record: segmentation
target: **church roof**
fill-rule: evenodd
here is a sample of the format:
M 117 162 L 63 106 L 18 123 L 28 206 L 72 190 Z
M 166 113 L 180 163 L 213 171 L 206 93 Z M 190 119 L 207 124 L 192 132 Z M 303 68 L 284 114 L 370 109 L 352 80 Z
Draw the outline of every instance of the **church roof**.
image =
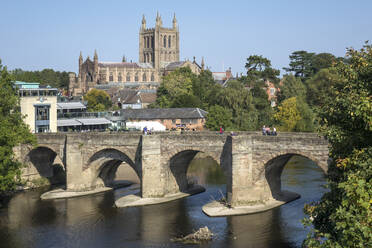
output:
M 153 67 L 151 63 L 138 63 L 138 65 L 142 68 L 148 68 L 152 69 Z
M 172 62 L 165 65 L 165 69 L 168 70 L 174 70 L 183 66 L 186 61 L 179 61 L 175 62 Z
M 130 68 L 140 68 L 140 67 L 137 63 L 125 62 L 100 62 L 97 64 L 101 67 L 113 67 Z

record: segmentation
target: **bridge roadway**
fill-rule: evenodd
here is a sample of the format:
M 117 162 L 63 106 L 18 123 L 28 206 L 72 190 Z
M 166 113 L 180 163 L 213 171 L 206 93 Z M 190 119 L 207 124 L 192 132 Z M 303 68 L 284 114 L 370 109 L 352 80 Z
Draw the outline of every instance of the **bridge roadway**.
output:
M 202 152 L 214 159 L 224 171 L 227 179 L 227 193 L 226 197 L 229 208 L 260 205 L 259 209 L 264 210 L 284 203 L 299 197 L 281 190 L 281 173 L 288 160 L 294 155 L 304 156 L 312 160 L 326 173 L 328 166 L 328 142 L 324 138 L 312 133 L 281 133 L 277 136 L 264 136 L 257 132 L 238 132 L 236 136 L 225 134 L 221 135 L 215 132 L 187 132 L 182 134 L 170 132 L 158 133 L 146 136 L 138 133 L 55 133 L 37 134 L 38 145 L 35 149 L 28 146 L 20 146 L 15 150 L 17 158 L 31 168 L 36 168 L 42 176 L 53 177 L 53 165 L 61 164 L 66 174 L 66 191 L 89 191 L 110 185 L 114 179 L 116 170 L 122 162 L 129 164 L 137 174 L 141 182 L 140 195 L 141 199 L 160 198 L 191 190 L 187 180 L 187 170 L 190 162 L 198 152 Z

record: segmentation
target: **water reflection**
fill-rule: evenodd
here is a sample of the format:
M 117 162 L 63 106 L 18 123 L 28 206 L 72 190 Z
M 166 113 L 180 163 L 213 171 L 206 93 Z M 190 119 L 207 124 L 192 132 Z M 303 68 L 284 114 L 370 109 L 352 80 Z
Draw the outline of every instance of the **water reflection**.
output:
M 212 218 L 208 217 L 202 213 L 202 206 L 214 199 L 218 199 L 226 192 L 225 185 L 225 176 L 218 166 L 212 159 L 204 158 L 197 158 L 192 162 L 186 175 L 194 177 L 201 184 L 207 188 L 206 192 L 187 198 L 163 204 L 157 205 L 119 209 L 114 207 L 115 195 L 131 193 L 128 188 L 87 197 L 48 201 L 42 201 L 38 198 L 43 191 L 33 191 L 17 194 L 8 204 L 7 208 L 0 209 L 0 247 L 16 248 L 21 247 L 137 247 L 185 247 L 184 245 L 170 242 L 171 238 L 189 234 L 201 227 L 208 226 L 215 235 L 213 239 L 206 247 L 299 247 L 307 232 L 299 221 L 303 218 L 302 210 L 304 203 L 318 200 L 325 189 L 321 186 L 325 182 L 323 174 L 312 162 L 300 157 L 294 157 L 286 165 L 282 175 L 283 189 L 300 193 L 302 198 L 272 210 L 252 215 Z

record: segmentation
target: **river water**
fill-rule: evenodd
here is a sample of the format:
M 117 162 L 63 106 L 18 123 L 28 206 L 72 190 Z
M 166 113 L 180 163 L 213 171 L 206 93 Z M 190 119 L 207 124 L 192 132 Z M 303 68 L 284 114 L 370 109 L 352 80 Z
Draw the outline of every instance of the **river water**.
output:
M 307 231 L 299 221 L 304 217 L 303 210 L 303 204 L 318 200 L 326 190 L 323 186 L 325 182 L 323 172 L 311 161 L 301 157 L 293 157 L 285 167 L 282 176 L 282 183 L 283 189 L 301 194 L 301 198 L 297 200 L 268 211 L 251 215 L 211 218 L 202 213 L 202 206 L 214 199 L 219 199 L 225 192 L 225 179 L 223 174 L 212 159 L 204 158 L 194 159 L 189 168 L 188 175 L 206 187 L 206 192 L 186 198 L 163 204 L 139 207 L 125 208 L 114 208 L 114 200 L 121 195 L 131 193 L 132 189 L 125 188 L 96 195 L 67 199 L 43 201 L 38 197 L 48 189 L 30 191 L 19 193 L 11 199 L 7 205 L 0 210 L 0 247 L 13 248 L 24 247 L 47 248 L 56 247 L 87 247 L 91 248 L 109 247 L 199 247 L 197 246 L 170 242 L 171 238 L 187 235 L 201 227 L 207 226 L 214 233 L 213 240 L 198 246 L 204 247 L 299 247 L 306 236 Z

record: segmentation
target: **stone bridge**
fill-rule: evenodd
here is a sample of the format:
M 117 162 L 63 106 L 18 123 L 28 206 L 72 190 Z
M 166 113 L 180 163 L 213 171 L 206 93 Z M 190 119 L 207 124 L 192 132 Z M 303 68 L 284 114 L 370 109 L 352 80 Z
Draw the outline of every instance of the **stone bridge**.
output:
M 164 132 L 145 136 L 139 133 L 71 133 L 37 134 L 38 147 L 34 148 L 23 146 L 16 150 L 17 157 L 25 163 L 37 167 L 42 176 L 51 176 L 53 172 L 50 168 L 56 164 L 62 165 L 66 173 L 66 191 L 85 191 L 109 185 L 114 178 L 116 170 L 121 163 L 125 162 L 133 168 L 141 182 L 141 198 L 157 198 L 188 190 L 188 186 L 186 174 L 190 162 L 198 152 L 202 152 L 214 159 L 222 167 L 227 179 L 227 198 L 230 205 L 234 207 L 259 202 L 265 202 L 273 199 L 281 200 L 281 173 L 287 161 L 294 155 L 304 156 L 312 160 L 326 173 L 328 166 L 328 143 L 324 138 L 312 133 L 281 133 L 277 136 L 264 136 L 256 132 L 242 132 L 235 136 L 217 134 L 213 132 L 193 132 L 180 134 Z

